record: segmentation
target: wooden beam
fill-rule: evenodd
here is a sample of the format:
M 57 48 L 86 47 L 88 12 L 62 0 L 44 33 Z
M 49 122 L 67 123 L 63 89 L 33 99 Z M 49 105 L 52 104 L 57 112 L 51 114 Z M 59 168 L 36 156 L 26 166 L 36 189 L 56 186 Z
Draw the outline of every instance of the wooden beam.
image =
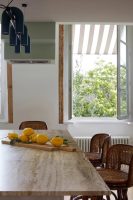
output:
M 12 85 L 12 64 L 7 63 L 7 80 L 8 94 L 8 121 L 9 123 L 13 123 L 13 100 Z
M 63 86 L 64 69 L 64 25 L 59 25 L 59 122 L 61 125 L 64 121 L 64 101 Z

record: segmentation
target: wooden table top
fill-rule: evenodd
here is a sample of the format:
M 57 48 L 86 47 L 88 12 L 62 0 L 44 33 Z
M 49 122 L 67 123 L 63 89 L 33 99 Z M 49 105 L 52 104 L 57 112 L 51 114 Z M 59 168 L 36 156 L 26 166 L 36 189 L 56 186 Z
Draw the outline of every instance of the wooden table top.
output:
M 85 160 L 82 152 L 77 147 L 78 151 L 74 152 L 68 152 L 60 150 L 58 151 L 47 151 L 32 149 L 21 147 L 17 147 L 0 143 L 0 196 L 47 196 L 82 195 L 91 195 L 89 196 L 98 195 L 109 195 L 110 191 L 107 186 L 91 164 L 91 163 Z M 58 135 L 62 135 L 70 141 L 73 146 L 77 146 L 73 139 L 67 131 L 59 130 L 40 131 L 46 133 L 50 136 Z M 9 132 L 13 132 L 13 130 L 0 130 L 0 139 L 7 135 Z M 14 131 L 17 132 L 22 132 L 20 131 Z

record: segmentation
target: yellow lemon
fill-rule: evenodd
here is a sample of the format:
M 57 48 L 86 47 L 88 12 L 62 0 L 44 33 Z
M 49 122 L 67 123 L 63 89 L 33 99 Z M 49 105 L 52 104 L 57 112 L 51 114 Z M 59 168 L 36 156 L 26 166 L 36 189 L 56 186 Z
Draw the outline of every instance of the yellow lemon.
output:
M 22 140 L 20 141 L 25 143 L 29 142 L 29 138 L 25 135 L 23 134 L 19 136 L 19 139 Z
M 8 133 L 8 137 L 10 140 L 15 139 L 19 138 L 18 137 L 18 134 L 16 133 Z
M 35 132 L 31 135 L 27 137 L 29 137 L 29 139 L 31 139 L 36 135 L 38 134 Z
M 27 135 L 25 136 L 29 136 L 33 134 L 34 134 L 34 129 L 30 128 L 25 128 L 24 130 L 23 128 L 22 134 Z
M 29 136 L 29 140 L 34 143 L 36 142 L 37 134 L 38 133 L 35 133 Z
M 45 144 L 49 139 L 47 135 L 41 134 L 37 134 L 36 139 L 37 144 Z
M 63 141 L 63 138 L 59 137 L 53 137 L 50 142 L 51 142 L 52 145 L 58 147 L 60 147 L 63 143 L 64 139 Z

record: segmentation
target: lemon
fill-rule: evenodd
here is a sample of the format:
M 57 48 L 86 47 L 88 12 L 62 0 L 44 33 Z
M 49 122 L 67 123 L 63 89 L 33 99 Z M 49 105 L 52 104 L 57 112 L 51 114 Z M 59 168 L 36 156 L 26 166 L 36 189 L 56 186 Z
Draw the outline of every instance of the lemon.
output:
M 23 134 L 19 136 L 19 139 L 22 140 L 20 141 L 25 143 L 29 142 L 29 138 L 25 135 Z
M 63 138 L 59 137 L 53 137 L 50 142 L 51 142 L 52 145 L 58 147 L 60 147 L 63 143 L 64 142 Z
M 34 134 L 34 129 L 30 128 L 25 128 L 24 130 L 23 128 L 22 134 L 27 135 L 25 136 L 29 136 L 33 134 Z
M 37 134 L 36 139 L 37 144 L 45 144 L 49 139 L 47 135 L 41 134 Z
M 10 140 L 15 139 L 19 138 L 18 137 L 18 134 L 16 133 L 8 133 L 8 137 Z
M 37 137 L 37 133 L 35 133 L 29 136 L 29 140 L 34 143 L 36 142 Z

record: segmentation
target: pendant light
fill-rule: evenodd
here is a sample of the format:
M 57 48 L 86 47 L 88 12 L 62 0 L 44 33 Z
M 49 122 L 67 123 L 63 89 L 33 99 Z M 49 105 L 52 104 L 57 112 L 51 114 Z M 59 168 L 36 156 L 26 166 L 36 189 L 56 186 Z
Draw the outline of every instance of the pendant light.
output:
M 21 34 L 21 45 L 23 46 L 28 45 L 28 33 L 26 25 L 24 25 L 24 32 L 25 33 Z
M 28 35 L 28 45 L 25 46 L 25 53 L 30 53 L 31 49 L 30 41 L 30 37 Z
M 9 42 L 10 46 L 14 46 L 17 45 L 17 36 L 14 28 L 11 24 L 10 29 L 9 33 L 10 31 L 9 38 Z
M 10 15 L 12 19 L 11 20 L 14 24 L 15 25 L 15 29 L 16 33 L 21 34 L 25 33 L 24 32 L 24 19 L 22 11 L 18 8 L 14 7 L 10 7 L 10 10 L 9 15 Z M 14 22 L 15 20 L 15 24 Z
M 14 1 L 12 0 L 11 1 L 7 6 L 0 4 L 0 8 L 4 9 L 3 14 L 2 12 L 1 23 L 1 33 L 4 35 L 9 35 L 9 42 L 10 46 L 15 46 L 15 53 L 20 53 L 21 47 L 21 45 L 25 47 L 25 53 L 30 53 L 30 48 L 31 50 L 30 43 L 30 38 L 28 34 L 28 31 L 26 25 L 24 25 L 24 17 L 23 13 L 19 8 L 15 7 L 10 7 L 9 5 Z M 27 7 L 27 4 L 22 4 L 22 7 Z
M 5 9 L 2 14 L 1 21 L 1 31 L 2 35 L 8 35 L 9 33 L 9 32 L 10 18 L 8 14 L 8 9 Z
M 20 41 L 18 37 L 17 38 L 17 44 L 15 46 L 15 53 L 20 53 L 20 47 L 21 49 L 20 45 Z

